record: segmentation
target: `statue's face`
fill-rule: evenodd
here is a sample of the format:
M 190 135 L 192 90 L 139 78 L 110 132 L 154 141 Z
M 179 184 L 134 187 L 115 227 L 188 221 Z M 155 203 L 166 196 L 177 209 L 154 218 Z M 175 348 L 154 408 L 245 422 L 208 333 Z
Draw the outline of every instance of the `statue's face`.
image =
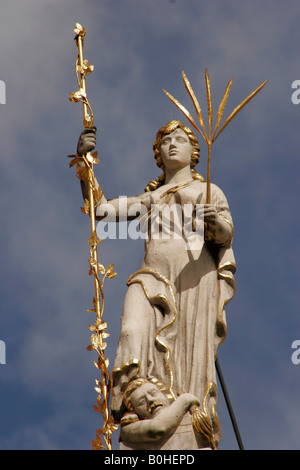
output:
M 155 385 L 150 383 L 146 383 L 135 390 L 131 394 L 131 403 L 135 412 L 139 417 L 141 419 L 148 419 L 152 418 L 164 407 L 169 406 L 169 400 Z
M 191 156 L 193 148 L 191 143 L 186 133 L 181 129 L 177 127 L 172 133 L 165 135 L 161 138 L 160 149 L 160 153 L 165 169 L 170 169 L 174 170 L 184 168 L 182 167 L 190 166 L 191 160 Z

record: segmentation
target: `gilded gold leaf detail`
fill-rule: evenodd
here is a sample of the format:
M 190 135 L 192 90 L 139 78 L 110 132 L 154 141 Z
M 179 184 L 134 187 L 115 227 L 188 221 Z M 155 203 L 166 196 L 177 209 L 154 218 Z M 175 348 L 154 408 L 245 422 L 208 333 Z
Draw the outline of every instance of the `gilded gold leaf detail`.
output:
M 92 119 L 92 117 L 87 114 L 84 119 L 83 123 L 84 127 L 91 127 Z
M 70 168 L 82 161 L 82 158 L 77 156 L 74 157 L 76 158 L 74 158 L 70 161 L 69 166 Z
M 207 134 L 204 123 L 200 106 L 198 100 L 197 100 L 188 80 L 184 72 L 182 70 L 182 75 L 185 87 L 188 93 L 191 98 L 197 113 L 198 118 L 203 131 L 201 130 L 187 109 L 175 98 L 168 92 L 163 89 L 164 92 L 168 97 L 182 112 L 193 126 L 200 134 L 206 142 L 208 150 L 207 167 L 207 185 L 206 202 L 210 204 L 210 164 L 212 144 L 231 121 L 246 104 L 250 102 L 255 95 L 262 89 L 267 82 L 267 80 L 259 86 L 244 100 L 236 107 L 228 117 L 222 127 L 217 131 L 220 125 L 220 123 L 228 97 L 230 89 L 232 84 L 232 80 L 229 81 L 219 107 L 217 115 L 217 120 L 214 132 L 212 137 L 212 120 L 213 112 L 212 105 L 211 86 L 208 72 L 206 68 L 205 73 L 205 77 L 208 113 L 209 129 L 209 137 Z
M 70 92 L 69 95 L 69 100 L 74 103 L 81 102 L 79 101 L 86 100 L 86 93 L 83 88 L 81 88 L 75 92 Z
M 96 314 L 95 324 L 88 327 L 92 333 L 91 338 L 91 344 L 86 347 L 88 351 L 96 351 L 98 355 L 98 359 L 94 362 L 95 367 L 101 372 L 101 381 L 96 379 L 97 405 L 93 405 L 96 412 L 102 414 L 103 422 L 103 430 L 97 428 L 95 440 L 92 440 L 92 445 L 94 450 L 104 449 L 111 450 L 111 433 L 117 429 L 113 419 L 110 415 L 109 405 L 110 401 L 111 385 L 110 375 L 108 370 L 109 360 L 105 358 L 104 351 L 108 344 L 104 340 L 110 336 L 106 331 L 107 327 L 107 323 L 102 320 L 104 305 L 104 301 L 103 284 L 106 277 L 111 278 L 116 276 L 113 265 L 109 265 L 107 269 L 99 262 L 98 264 L 97 247 L 103 239 L 98 239 L 95 227 L 95 208 L 100 202 L 103 196 L 101 188 L 96 182 L 93 170 L 93 165 L 99 163 L 98 155 L 97 151 L 82 156 L 76 155 L 70 155 L 71 160 L 69 166 L 72 167 L 76 165 L 76 175 L 79 179 L 88 183 L 89 191 L 89 198 L 84 200 L 84 207 L 80 207 L 82 212 L 90 215 L 91 227 L 91 234 L 89 238 L 90 252 L 89 264 L 90 268 L 89 274 L 94 277 L 95 295 L 93 298 L 93 308 L 86 310 Z M 74 31 L 76 34 L 75 41 L 78 48 L 78 54 L 75 65 L 76 78 L 79 89 L 77 91 L 69 93 L 69 100 L 74 103 L 82 102 L 83 108 L 83 124 L 86 129 L 93 126 L 94 119 L 92 109 L 87 98 L 85 77 L 94 71 L 94 66 L 89 64 L 88 60 L 84 59 L 83 50 L 86 31 L 81 24 L 77 23 Z M 103 276 L 102 280 L 99 279 L 99 273 Z M 105 444 L 101 441 L 103 436 Z
M 77 72 L 81 74 L 81 75 L 85 75 L 85 76 L 93 72 L 94 70 L 94 65 L 89 65 L 88 60 L 84 60 L 83 63 L 83 65 L 77 64 L 76 67 Z
M 93 246 L 97 245 L 98 237 L 97 238 L 97 233 L 95 232 L 93 232 L 91 236 L 90 238 L 89 236 L 89 243 L 92 247 Z M 98 263 L 94 260 L 90 260 L 90 264 L 92 265 L 96 265 Z
M 90 206 L 89 200 L 85 199 L 85 202 L 84 207 L 81 207 L 82 212 L 85 214 L 89 214 Z
M 106 322 L 104 322 L 100 325 L 99 325 L 98 329 L 102 331 L 106 330 L 108 326 Z
M 77 177 L 81 180 L 89 180 L 89 169 L 85 167 L 81 167 L 77 165 L 76 169 Z
M 86 32 L 85 28 L 80 24 L 78 23 L 76 23 L 76 27 L 75 27 L 74 31 L 76 34 L 77 35 L 81 36 L 85 36 Z
M 110 264 L 112 265 L 109 265 L 107 269 L 106 276 L 111 279 L 115 277 L 117 274 L 114 270 L 114 264 Z

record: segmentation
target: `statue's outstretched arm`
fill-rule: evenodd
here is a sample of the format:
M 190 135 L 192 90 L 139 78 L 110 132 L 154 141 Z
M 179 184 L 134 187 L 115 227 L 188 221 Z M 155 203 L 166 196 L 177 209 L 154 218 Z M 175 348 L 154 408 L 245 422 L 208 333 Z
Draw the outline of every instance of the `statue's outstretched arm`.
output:
M 117 198 L 108 200 L 102 195 L 100 202 L 96 208 L 96 219 L 100 220 L 105 217 L 108 222 L 110 214 L 113 221 L 132 220 L 141 214 L 143 215 L 150 208 L 151 200 L 149 193 L 144 193 L 138 196 Z M 96 134 L 97 130 L 96 127 L 85 128 L 80 135 L 77 146 L 77 155 L 81 156 L 93 151 L 96 146 Z M 85 200 L 89 198 L 89 183 L 85 180 L 81 180 L 81 187 L 83 199 Z M 95 177 L 95 186 L 97 190 L 99 187 L 99 183 Z M 79 166 L 84 166 L 84 162 L 78 162 Z

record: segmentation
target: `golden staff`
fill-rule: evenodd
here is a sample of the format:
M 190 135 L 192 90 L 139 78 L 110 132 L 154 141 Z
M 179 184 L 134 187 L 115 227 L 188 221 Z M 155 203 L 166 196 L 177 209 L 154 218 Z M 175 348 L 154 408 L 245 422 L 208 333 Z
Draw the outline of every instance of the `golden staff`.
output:
M 211 153 L 212 145 L 217 138 L 230 122 L 246 104 L 250 102 L 253 97 L 260 91 L 267 82 L 267 80 L 264 82 L 251 93 L 237 106 L 227 118 L 221 128 L 219 128 L 229 94 L 233 79 L 229 81 L 226 88 L 218 109 L 216 125 L 212 135 L 212 119 L 213 115 L 211 89 L 210 81 L 207 69 L 205 71 L 205 77 L 207 97 L 209 133 L 207 133 L 203 118 L 202 112 L 199 103 L 183 70 L 182 75 L 185 87 L 194 105 L 202 130 L 199 127 L 187 109 L 182 105 L 168 92 L 165 89 L 164 92 L 170 99 L 183 113 L 196 130 L 197 130 L 205 141 L 208 149 L 207 170 L 207 180 L 206 201 L 209 205 L 211 201 L 211 193 L 210 189 L 211 185 L 210 164 L 211 160 Z
M 92 332 L 91 339 L 91 344 L 86 348 L 89 350 L 96 350 L 98 354 L 98 361 L 94 361 L 95 367 L 101 371 L 101 381 L 96 379 L 97 405 L 93 406 L 97 412 L 102 414 L 103 420 L 103 429 L 96 430 L 96 440 L 92 441 L 93 449 L 106 449 L 102 442 L 103 436 L 107 450 L 111 450 L 111 435 L 118 427 L 115 423 L 113 417 L 110 415 L 109 406 L 111 387 L 111 378 L 108 370 L 109 360 L 105 358 L 104 350 L 106 347 L 104 340 L 110 335 L 106 333 L 107 325 L 102 319 L 104 310 L 104 295 L 103 291 L 104 281 L 107 278 L 112 278 L 116 276 L 113 263 L 106 268 L 98 262 L 97 248 L 102 239 L 98 239 L 96 230 L 95 207 L 99 204 L 103 194 L 101 189 L 96 181 L 93 169 L 93 165 L 99 163 L 96 151 L 92 154 L 89 152 L 83 156 L 73 155 L 68 156 L 73 158 L 70 163 L 70 167 L 77 165 L 76 171 L 78 179 L 88 182 L 89 192 L 89 198 L 81 209 L 86 214 L 90 215 L 91 236 L 89 237 L 90 255 L 89 261 L 90 269 L 89 274 L 94 276 L 94 285 L 95 295 L 93 299 L 93 307 L 87 311 L 96 313 L 95 324 L 88 326 Z M 84 38 L 87 31 L 77 22 L 74 31 L 76 34 L 75 39 L 78 49 L 78 56 L 76 60 L 76 74 L 79 90 L 75 92 L 70 93 L 69 100 L 72 102 L 82 102 L 83 106 L 83 124 L 85 128 L 89 128 L 93 126 L 94 120 L 93 112 L 87 97 L 85 77 L 94 70 L 94 66 L 88 64 L 88 61 L 84 59 Z M 100 280 L 99 272 L 103 276 Z

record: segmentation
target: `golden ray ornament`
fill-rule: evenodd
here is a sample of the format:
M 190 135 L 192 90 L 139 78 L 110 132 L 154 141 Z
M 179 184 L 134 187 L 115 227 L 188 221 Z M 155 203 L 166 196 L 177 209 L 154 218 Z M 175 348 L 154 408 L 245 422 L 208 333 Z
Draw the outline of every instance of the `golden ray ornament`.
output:
M 93 165 L 99 163 L 97 156 L 97 152 L 91 153 L 89 152 L 84 156 L 70 155 L 72 159 L 70 163 L 70 167 L 76 165 L 76 171 L 78 179 L 87 181 L 89 185 L 89 200 L 85 199 L 84 207 L 81 207 L 82 212 L 90 216 L 91 235 L 89 238 L 89 245 L 90 253 L 89 264 L 90 268 L 89 275 L 93 276 L 95 294 L 93 298 L 93 307 L 87 310 L 95 313 L 95 324 L 88 326 L 92 333 L 91 338 L 91 344 L 86 348 L 90 351 L 95 350 L 98 355 L 98 360 L 93 362 L 95 366 L 100 372 L 101 376 L 101 380 L 96 379 L 97 405 L 94 406 L 95 411 L 102 414 L 103 422 L 103 428 L 97 429 L 95 440 L 92 440 L 92 446 L 94 450 L 98 450 L 103 449 L 108 450 L 112 450 L 111 437 L 112 433 L 117 430 L 118 426 L 110 413 L 111 377 L 108 369 L 109 361 L 105 356 L 104 350 L 108 344 L 104 341 L 109 335 L 106 331 L 108 326 L 103 320 L 104 306 L 104 282 L 106 278 L 110 279 L 116 276 L 113 263 L 106 268 L 98 261 L 97 247 L 101 243 L 102 239 L 98 239 L 96 229 L 95 208 L 102 198 L 103 193 L 94 176 Z M 78 91 L 70 93 L 69 100 L 73 103 L 82 102 L 83 106 L 83 124 L 85 128 L 89 128 L 93 126 L 94 118 L 91 106 L 87 98 L 86 83 L 85 77 L 92 72 L 94 67 L 88 64 L 83 55 L 84 47 L 84 38 L 87 31 L 78 23 L 76 23 L 75 34 L 76 32 L 75 41 L 78 48 L 78 55 L 75 66 L 76 70 L 76 76 L 79 88 Z
M 170 93 L 163 89 L 164 92 L 175 105 L 180 109 L 191 124 L 200 134 L 205 141 L 208 149 L 207 170 L 207 183 L 206 202 L 209 204 L 211 200 L 210 188 L 211 184 L 210 168 L 211 158 L 211 153 L 212 145 L 218 137 L 237 114 L 241 111 L 264 86 L 268 82 L 266 80 L 244 99 L 232 112 L 227 118 L 221 128 L 219 129 L 221 121 L 232 84 L 233 80 L 232 78 L 228 83 L 221 101 L 217 113 L 217 118 L 214 131 L 212 134 L 213 124 L 212 125 L 213 117 L 211 86 L 208 72 L 205 68 L 205 78 L 207 98 L 208 122 L 209 128 L 209 132 L 207 132 L 202 113 L 199 103 L 183 70 L 182 72 L 183 82 L 196 110 L 196 113 L 200 123 L 200 128 L 196 123 L 189 111 L 173 97 Z

